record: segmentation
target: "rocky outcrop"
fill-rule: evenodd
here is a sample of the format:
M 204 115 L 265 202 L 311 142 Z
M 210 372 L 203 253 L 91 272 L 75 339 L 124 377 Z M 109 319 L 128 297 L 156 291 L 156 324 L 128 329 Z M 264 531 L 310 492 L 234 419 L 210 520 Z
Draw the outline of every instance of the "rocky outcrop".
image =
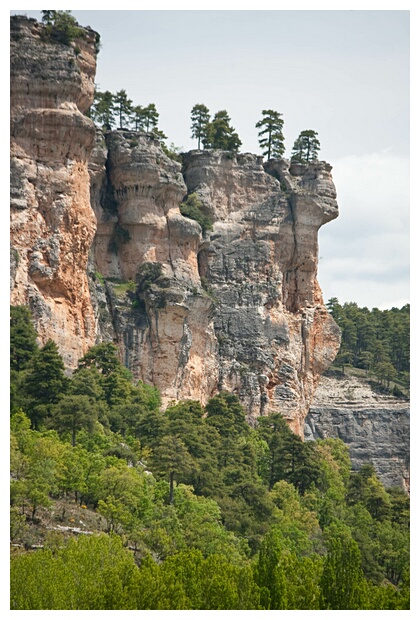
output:
M 192 398 L 205 402 L 217 387 L 216 339 L 212 319 L 214 301 L 201 286 L 197 258 L 201 241 L 201 229 L 198 223 L 181 215 L 179 206 L 187 191 L 181 172 L 181 166 L 167 157 L 153 136 L 135 132 L 109 131 L 103 139 L 99 136 L 90 165 L 92 182 L 91 199 L 99 223 L 94 243 L 94 258 L 97 269 L 106 279 L 108 305 L 111 310 L 115 336 L 124 362 L 136 378 L 155 385 L 161 390 L 164 403 L 185 398 Z M 143 288 L 135 293 L 134 279 L 141 266 L 157 268 Z
M 317 281 L 318 227 L 339 215 L 330 165 L 322 161 L 298 166 L 280 158 L 263 165 L 261 158 L 251 154 L 234 155 L 223 151 L 193 151 L 184 155 L 182 165 L 168 157 L 152 134 L 124 131 L 97 132 L 85 113 L 93 99 L 97 34 L 86 28 L 84 36 L 68 46 L 49 40 L 43 25 L 23 17 L 11 18 L 11 135 L 12 139 L 11 182 L 11 303 L 30 305 L 41 340 L 55 339 L 68 367 L 73 369 L 81 355 L 94 343 L 113 339 L 119 346 L 122 360 L 138 379 L 155 384 L 162 392 L 164 403 L 189 397 L 205 402 L 220 389 L 236 392 L 248 411 L 250 421 L 273 410 L 282 412 L 295 432 L 303 435 L 303 422 L 321 373 L 331 364 L 339 345 L 339 330 L 325 308 Z M 180 214 L 179 203 L 195 191 L 214 227 L 204 237 L 199 223 Z
M 35 20 L 15 15 L 11 20 L 11 298 L 11 304 L 27 304 L 31 307 L 41 341 L 51 338 L 57 342 L 68 367 L 74 366 L 77 360 L 95 341 L 95 319 L 90 300 L 86 270 L 88 254 L 96 229 L 94 214 L 90 206 L 88 160 L 95 138 L 94 124 L 84 114 L 93 100 L 94 80 L 96 65 L 96 32 L 84 30 L 84 36 L 69 46 L 50 41 L 45 35 L 45 27 Z
M 329 373 L 321 379 L 308 415 L 305 421 L 305 440 L 323 439 L 335 436 L 348 445 L 353 467 L 358 471 L 363 463 L 369 462 L 373 464 L 384 486 L 400 486 L 409 491 L 410 432 L 409 421 L 409 400 L 395 398 L 390 395 L 375 392 L 366 379 L 352 376 L 343 377 Z
M 219 374 L 218 388 L 237 392 L 252 418 L 273 411 L 281 411 L 295 432 L 303 435 L 303 421 L 312 399 L 319 377 L 335 357 L 339 344 L 338 328 L 326 310 L 316 278 L 318 254 L 317 233 L 320 226 L 338 216 L 335 190 L 331 176 L 331 166 L 322 161 L 304 166 L 292 164 L 286 160 L 272 160 L 263 167 L 261 158 L 248 154 L 233 156 L 229 153 L 209 151 L 192 151 L 184 157 L 183 173 L 189 192 L 197 192 L 214 224 L 206 244 L 201 247 L 198 258 L 200 276 L 217 300 L 214 318 L 214 326 L 219 345 L 217 355 Z
M 330 167 L 325 161 L 298 167 L 285 160 L 270 161 L 264 170 L 261 158 L 250 154 L 235 155 L 220 151 L 193 151 L 184 155 L 183 168 L 168 158 L 151 135 L 117 131 L 106 134 L 107 158 L 100 137 L 91 163 L 92 201 L 98 220 L 98 229 L 94 244 L 95 264 L 107 280 L 108 293 L 115 329 L 125 363 L 137 378 L 154 383 L 161 389 L 165 402 L 182 398 L 196 398 L 204 402 L 218 390 L 226 389 L 237 393 L 248 411 L 250 421 L 273 410 L 281 411 L 295 431 L 302 435 L 304 418 L 320 375 L 334 359 L 339 343 L 338 329 L 325 308 L 317 281 L 317 232 L 320 226 L 338 215 Z M 213 221 L 213 229 L 203 237 L 198 223 L 180 215 L 179 206 L 186 193 L 198 193 L 204 213 Z M 121 297 L 121 283 L 134 280 L 140 265 L 161 265 L 161 276 L 137 296 L 133 288 Z

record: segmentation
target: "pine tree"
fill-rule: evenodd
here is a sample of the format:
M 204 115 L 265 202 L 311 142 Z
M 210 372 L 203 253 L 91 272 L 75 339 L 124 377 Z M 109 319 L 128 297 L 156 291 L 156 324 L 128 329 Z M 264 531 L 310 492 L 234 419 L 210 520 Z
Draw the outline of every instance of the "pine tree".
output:
M 210 120 L 210 116 L 209 109 L 203 104 L 197 104 L 192 108 L 191 115 L 191 119 L 192 123 L 191 128 L 192 133 L 191 137 L 198 139 L 198 150 L 200 150 L 201 141 L 206 135 L 207 127 Z
M 157 127 L 158 119 L 160 114 L 157 112 L 155 104 L 151 103 L 142 110 L 141 116 L 143 125 L 143 129 L 147 132 Z
M 284 137 L 282 131 L 284 122 L 281 114 L 273 110 L 262 110 L 263 118 L 256 124 L 256 128 L 262 128 L 258 135 L 260 148 L 263 149 L 263 155 L 269 159 L 273 157 L 281 157 L 284 153 L 285 149 L 284 142 Z
M 144 130 L 144 126 L 143 107 L 139 105 L 133 107 L 133 121 L 135 125 L 135 131 Z
M 116 113 L 119 119 L 119 128 L 122 129 L 124 124 L 129 124 L 132 113 L 132 100 L 128 98 L 126 90 L 122 89 L 116 93 L 114 100 L 115 103 Z
M 318 152 L 320 149 L 320 143 L 316 136 L 319 134 L 313 130 L 303 130 L 300 134 L 296 141 L 294 143 L 291 155 L 291 162 L 307 163 L 311 161 L 318 161 Z
M 237 152 L 242 143 L 234 129 L 230 124 L 230 118 L 226 110 L 222 110 L 215 114 L 213 120 L 206 126 L 202 141 L 205 148 L 219 149 L 233 152 Z
M 11 370 L 20 371 L 26 368 L 38 349 L 36 342 L 37 334 L 32 323 L 32 316 L 28 307 L 24 306 L 12 306 L 10 310 L 10 354 Z
M 27 377 L 25 388 L 27 395 L 32 399 L 33 403 L 29 412 L 33 428 L 37 429 L 41 420 L 49 414 L 52 405 L 57 403 L 61 396 L 66 392 L 68 385 L 68 380 L 65 376 L 64 371 L 65 369 L 62 357 L 59 353 L 56 343 L 50 339 L 46 343 L 40 350 L 37 356 L 34 358 L 32 368 Z
M 115 116 L 116 112 L 115 107 L 115 96 L 109 91 L 102 92 L 98 91 L 95 91 L 94 102 L 90 110 L 90 117 L 105 130 L 111 130 L 115 124 Z
M 86 395 L 65 395 L 52 409 L 51 427 L 60 431 L 70 430 L 72 439 L 72 445 L 76 446 L 76 432 L 84 428 L 92 432 L 97 416 L 96 408 Z
M 184 442 L 178 437 L 173 435 L 164 436 L 156 450 L 156 454 L 154 458 L 156 468 L 169 477 L 170 490 L 169 497 L 169 503 L 174 504 L 174 481 L 176 476 L 185 473 L 194 468 L 194 462 L 186 447 Z

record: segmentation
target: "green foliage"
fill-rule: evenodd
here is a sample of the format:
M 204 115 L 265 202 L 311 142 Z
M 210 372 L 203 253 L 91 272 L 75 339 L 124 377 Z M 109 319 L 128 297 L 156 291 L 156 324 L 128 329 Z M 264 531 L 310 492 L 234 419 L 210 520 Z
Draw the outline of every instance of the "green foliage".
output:
M 200 151 L 200 146 L 202 139 L 206 137 L 207 133 L 208 125 L 210 121 L 210 116 L 209 109 L 203 104 L 196 104 L 192 109 L 191 114 L 191 118 L 192 124 L 191 126 L 192 138 L 196 138 L 198 141 L 198 148 Z
M 79 610 L 83 609 L 96 610 L 113 609 L 136 609 L 136 602 L 134 596 L 138 575 L 134 559 L 128 550 L 124 549 L 120 537 L 103 535 L 82 537 L 76 541 L 71 539 L 64 548 L 58 550 L 54 553 L 50 550 L 42 550 L 12 558 L 11 567 L 11 609 L 57 609 Z
M 64 44 L 65 45 L 70 45 L 75 39 L 84 37 L 85 33 L 84 29 L 80 27 L 76 20 L 71 14 L 71 10 L 48 10 L 46 11 L 41 11 L 42 15 L 42 20 L 45 25 L 44 32 L 44 37 L 49 40 Z
M 67 391 L 68 385 L 68 381 L 64 373 L 64 363 L 58 351 L 58 347 L 52 340 L 48 340 L 46 344 L 41 348 L 32 363 L 31 369 L 26 377 L 25 387 L 25 391 L 30 400 L 28 410 L 32 423 L 34 429 L 38 428 L 41 422 L 49 413 L 52 405 L 56 404 L 62 395 Z
M 401 386 L 408 385 L 410 364 L 410 308 L 409 303 L 400 309 L 395 308 L 381 311 L 377 309 L 359 308 L 355 302 L 349 302 L 341 305 L 337 298 L 332 298 L 326 303 L 329 311 L 340 328 L 342 333 L 341 347 L 335 361 L 335 365 L 341 365 L 344 373 L 344 364 L 350 364 L 358 368 L 366 370 L 366 374 L 373 373 L 382 384 L 389 388 L 391 381 L 399 381 Z
M 195 191 L 194 193 L 188 195 L 187 197 L 180 206 L 180 211 L 182 215 L 198 222 L 202 229 L 202 234 L 205 235 L 207 231 L 212 231 L 212 222 L 210 218 L 203 213 L 202 209 L 203 205 Z
M 279 118 L 283 115 L 273 110 L 263 110 L 262 112 L 263 118 L 257 122 L 256 127 L 261 130 L 258 134 L 260 147 L 263 151 L 263 156 L 267 156 L 267 160 L 273 157 L 281 157 L 284 153 L 285 149 L 284 142 L 284 137 L 282 131 L 284 123 L 283 118 Z
M 129 242 L 130 240 L 130 236 L 129 232 L 125 229 L 118 223 L 116 223 L 108 244 L 108 250 L 113 253 L 117 254 L 120 246 Z
M 291 155 L 291 161 L 293 162 L 306 163 L 318 160 L 318 152 L 320 149 L 320 143 L 317 137 L 318 133 L 313 130 L 303 130 L 294 143 Z
M 165 435 L 156 448 L 156 455 L 153 459 L 154 468 L 158 473 L 162 473 L 168 477 L 170 486 L 169 491 L 169 503 L 173 505 L 174 499 L 174 482 L 178 474 L 186 473 L 194 467 L 194 462 L 187 449 L 183 441 L 179 437 L 172 435 Z
M 51 408 L 51 416 L 49 423 L 52 427 L 60 432 L 70 431 L 71 435 L 72 446 L 76 445 L 76 434 L 78 430 L 85 428 L 93 432 L 95 422 L 97 418 L 97 408 L 86 395 L 80 394 L 63 396 L 56 405 Z
M 33 359 L 38 349 L 36 341 L 37 337 L 37 333 L 33 326 L 31 313 L 28 307 L 24 306 L 10 306 L 10 360 L 11 370 L 19 372 L 27 367 Z
M 128 293 L 126 292 L 130 292 L 134 293 L 136 289 L 136 283 L 132 280 L 131 280 L 124 282 L 120 282 L 113 284 L 113 290 L 115 294 L 119 297 L 123 297 Z
M 132 100 L 128 98 L 126 90 L 122 89 L 115 94 L 114 99 L 114 103 L 116 114 L 119 120 L 119 129 L 128 128 L 131 116 L 133 111 Z
M 99 125 L 104 130 L 110 130 L 114 128 L 116 122 L 115 117 L 117 112 L 116 107 L 115 96 L 109 91 L 102 92 L 95 90 L 93 103 L 89 111 L 89 115 L 95 123 Z
M 177 147 L 172 141 L 169 147 L 168 148 L 164 142 L 162 142 L 161 145 L 163 150 L 168 157 L 172 160 L 182 164 L 182 155 L 181 153 L 183 149 L 183 147 Z
M 351 537 L 350 533 L 346 528 L 330 527 L 327 540 L 328 554 L 324 564 L 323 571 L 320 582 L 321 592 L 321 609 L 361 609 L 366 608 L 366 581 L 362 573 L 360 551 L 357 544 Z
M 139 124 L 141 129 L 147 132 L 157 129 L 159 114 L 157 111 L 155 104 L 151 103 L 141 109 L 139 117 Z
M 118 358 L 116 347 L 110 343 L 98 344 L 84 355 L 72 377 L 66 380 L 57 347 L 51 341 L 14 371 L 28 409 L 16 409 L 11 417 L 11 540 L 21 548 L 11 561 L 11 608 L 18 609 L 409 609 L 409 498 L 401 488 L 384 489 L 372 465 L 365 465 L 357 472 L 352 471 L 347 447 L 338 438 L 305 443 L 292 433 L 279 412 L 260 419 L 255 430 L 247 425 L 245 412 L 236 395 L 223 392 L 211 398 L 204 409 L 198 401 L 182 401 L 163 410 L 157 389 L 133 380 Z M 68 542 L 54 530 L 42 533 L 42 523 L 61 523 L 69 504 L 88 509 L 106 535 L 86 534 Z M 163 276 L 160 264 L 150 262 L 141 273 L 143 287 L 154 287 Z M 44 550 L 24 551 L 42 542 Z M 35 420 L 33 411 L 45 414 Z
M 202 143 L 205 148 L 219 149 L 233 152 L 237 152 L 242 143 L 234 129 L 230 124 L 230 118 L 226 110 L 222 110 L 215 114 L 213 120 L 206 125 L 202 137 Z
M 157 283 L 163 276 L 163 268 L 161 263 L 157 262 L 146 262 L 141 264 L 136 275 L 137 293 L 140 297 L 145 291 L 151 290 L 152 285 Z
M 278 480 L 285 480 L 295 485 L 302 495 L 312 484 L 317 484 L 320 477 L 319 461 L 317 457 L 315 445 L 310 442 L 305 443 L 291 431 L 281 414 L 275 414 L 259 418 L 258 428 L 261 438 L 266 441 L 270 451 L 269 460 L 269 469 L 267 483 L 271 489 Z

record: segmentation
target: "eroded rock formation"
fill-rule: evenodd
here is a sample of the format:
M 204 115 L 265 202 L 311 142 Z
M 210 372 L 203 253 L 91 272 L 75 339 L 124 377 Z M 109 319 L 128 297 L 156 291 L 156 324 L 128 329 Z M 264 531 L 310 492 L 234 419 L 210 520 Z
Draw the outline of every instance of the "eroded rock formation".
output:
M 303 422 L 319 377 L 335 357 L 339 341 L 338 329 L 324 307 L 321 293 L 316 279 L 318 256 L 317 232 L 320 226 L 338 216 L 335 190 L 331 176 L 331 167 L 323 161 L 302 166 L 283 160 L 270 161 L 263 166 L 260 158 L 247 153 L 233 158 L 228 152 L 194 151 L 185 156 L 183 173 L 189 192 L 197 192 L 214 223 L 208 244 L 204 244 L 198 256 L 200 274 L 217 299 L 214 321 L 218 344 L 219 389 L 227 389 L 239 394 L 251 417 L 281 410 L 295 432 L 303 434 Z
M 45 27 L 34 20 L 19 16 L 11 18 L 11 304 L 29 304 L 32 310 L 41 340 L 55 339 L 68 367 L 74 367 L 78 358 L 95 342 L 96 326 L 90 299 L 86 270 L 87 258 L 95 232 L 95 217 L 90 205 L 88 159 L 94 143 L 95 131 L 93 123 L 84 114 L 92 102 L 96 64 L 96 33 L 85 29 L 84 37 L 77 40 L 77 48 L 45 39 Z
M 274 410 L 281 410 L 293 429 L 302 435 L 304 419 L 319 377 L 335 357 L 339 342 L 338 329 L 325 308 L 316 278 L 318 245 L 317 232 L 320 226 L 337 216 L 338 212 L 330 166 L 323 161 L 303 166 L 283 160 L 270 161 L 264 168 L 261 158 L 251 154 L 234 155 L 220 151 L 193 151 L 183 156 L 183 167 L 168 159 L 152 136 L 120 131 L 106 134 L 107 160 L 100 137 L 92 163 L 92 200 L 98 219 L 98 230 L 94 245 L 96 266 L 108 281 L 108 296 L 118 340 L 125 362 L 137 378 L 152 382 L 160 388 L 166 402 L 183 398 L 196 398 L 204 402 L 218 390 L 226 389 L 238 393 L 251 419 Z M 140 265 L 161 264 L 163 276 L 136 297 L 132 292 L 121 299 L 110 279 L 134 280 Z M 198 223 L 179 214 L 179 205 L 188 192 L 198 194 L 205 213 L 213 222 L 213 229 L 203 238 Z
M 179 205 L 188 191 L 181 173 L 181 166 L 167 157 L 156 140 L 150 135 L 131 132 L 114 131 L 106 134 L 107 160 L 104 155 L 104 145 L 99 137 L 91 165 L 92 187 L 92 201 L 98 220 L 98 228 L 94 244 L 94 259 L 98 270 L 107 280 L 107 293 L 113 319 L 115 334 L 124 362 L 137 378 L 155 385 L 161 390 L 164 402 L 188 398 L 197 399 L 204 402 L 217 390 L 218 368 L 216 354 L 217 344 L 212 319 L 214 301 L 201 287 L 197 257 L 202 239 L 199 223 L 180 215 Z M 111 282 L 134 280 L 140 265 L 159 265 L 161 273 L 136 296 L 120 296 L 116 292 L 120 288 Z
M 410 443 L 409 401 L 401 398 L 397 399 L 391 395 L 375 392 L 367 379 L 353 376 L 342 376 L 328 372 L 328 376 L 323 376 L 315 393 L 314 399 L 305 422 L 305 439 L 310 440 L 337 437 L 348 445 L 353 467 L 357 470 L 366 462 L 372 463 L 385 486 L 401 486 L 409 492 Z
M 295 432 L 303 436 L 303 422 L 320 376 L 334 358 L 339 345 L 339 330 L 326 310 L 316 278 L 319 227 L 339 215 L 330 166 L 323 161 L 301 166 L 279 158 L 263 165 L 261 158 L 251 154 L 234 155 L 220 151 L 192 151 L 184 155 L 182 165 L 169 158 L 151 134 L 124 131 L 97 132 L 84 113 L 93 99 L 96 33 L 87 29 L 75 48 L 46 40 L 42 26 L 32 19 L 13 17 L 11 30 L 12 114 L 11 212 L 12 220 L 12 304 L 30 304 L 41 340 L 55 339 L 69 369 L 93 343 L 112 339 L 118 344 L 122 360 L 137 378 L 160 387 L 164 403 L 189 397 L 204 402 L 222 388 L 236 392 L 248 411 L 250 421 L 273 410 L 282 412 Z M 199 223 L 180 214 L 179 204 L 194 191 L 200 198 L 203 210 L 214 224 L 204 237 Z M 135 280 L 140 268 L 142 278 L 136 288 Z

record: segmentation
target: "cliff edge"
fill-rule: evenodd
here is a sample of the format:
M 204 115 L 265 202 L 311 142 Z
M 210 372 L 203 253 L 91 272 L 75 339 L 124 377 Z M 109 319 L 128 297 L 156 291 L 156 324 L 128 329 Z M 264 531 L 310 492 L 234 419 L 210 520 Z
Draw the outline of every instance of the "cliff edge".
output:
M 250 422 L 272 411 L 281 411 L 294 431 L 303 436 L 304 421 L 320 376 L 332 362 L 339 347 L 339 329 L 325 308 L 317 279 L 318 252 L 317 229 L 339 215 L 330 165 L 323 161 L 300 165 L 281 158 L 264 163 L 260 156 L 211 150 L 185 152 L 182 164 L 169 158 L 151 133 L 118 130 L 101 133 L 85 115 L 93 99 L 97 34 L 87 28 L 76 42 L 66 45 L 49 40 L 41 23 L 17 15 L 11 18 L 11 302 L 30 305 L 41 341 L 54 338 L 70 370 L 92 344 L 112 339 L 118 344 L 122 360 L 136 378 L 159 387 L 164 403 L 189 398 L 205 402 L 220 389 L 235 392 L 246 408 Z M 194 192 L 212 226 L 204 233 L 198 222 L 181 214 L 180 203 Z

